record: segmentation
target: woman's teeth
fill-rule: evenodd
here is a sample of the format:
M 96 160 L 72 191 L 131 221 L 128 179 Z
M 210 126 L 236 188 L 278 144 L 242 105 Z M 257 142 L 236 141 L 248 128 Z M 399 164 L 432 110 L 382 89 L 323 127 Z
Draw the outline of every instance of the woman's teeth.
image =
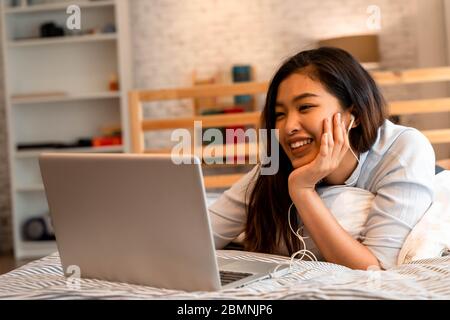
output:
M 305 139 L 307 140 L 300 141 L 290 144 L 291 149 L 295 149 L 304 145 L 309 144 L 314 140 L 312 139 Z

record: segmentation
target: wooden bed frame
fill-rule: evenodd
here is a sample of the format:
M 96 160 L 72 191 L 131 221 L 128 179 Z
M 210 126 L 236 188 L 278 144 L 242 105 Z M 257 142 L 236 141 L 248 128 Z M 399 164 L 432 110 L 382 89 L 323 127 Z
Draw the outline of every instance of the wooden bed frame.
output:
M 132 152 L 137 153 L 167 153 L 171 150 L 149 150 L 144 147 L 144 132 L 180 128 L 194 129 L 194 121 L 202 121 L 203 128 L 234 126 L 245 126 L 258 127 L 260 118 L 260 112 L 250 112 L 231 114 L 208 115 L 169 119 L 144 119 L 142 115 L 142 103 L 149 102 L 210 97 L 222 97 L 226 96 L 263 94 L 267 91 L 268 83 L 264 82 L 245 82 L 247 83 L 199 85 L 193 87 L 157 90 L 138 90 L 129 92 L 129 106 L 131 126 Z M 381 71 L 373 72 L 372 75 L 380 87 L 386 86 L 450 81 L 450 67 L 440 67 L 395 71 Z M 390 115 L 401 115 L 450 112 L 450 96 L 441 98 L 395 101 L 388 101 Z M 228 188 L 244 174 L 234 174 L 216 174 L 209 176 L 205 176 L 205 187 L 210 188 Z M 450 143 L 450 127 L 445 129 L 423 130 L 422 133 L 434 144 Z M 437 163 L 450 170 L 450 159 L 444 159 Z M 249 150 L 254 150 L 251 145 L 245 143 L 245 155 L 249 156 Z

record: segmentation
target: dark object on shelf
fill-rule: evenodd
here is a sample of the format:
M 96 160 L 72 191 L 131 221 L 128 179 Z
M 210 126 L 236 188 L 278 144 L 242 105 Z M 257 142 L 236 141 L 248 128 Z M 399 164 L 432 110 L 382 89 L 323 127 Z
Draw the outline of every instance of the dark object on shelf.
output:
M 114 33 L 116 32 L 116 28 L 114 24 L 107 24 L 102 28 L 102 32 L 105 33 Z
M 76 147 L 91 147 L 93 146 L 92 139 L 90 138 L 82 138 L 81 140 L 80 138 L 76 144 Z
M 251 81 L 251 66 L 245 65 L 236 65 L 238 66 L 233 66 L 232 70 L 233 76 L 233 82 L 247 82 Z
M 59 26 L 52 22 L 48 22 L 41 25 L 40 30 L 40 35 L 42 38 L 55 37 L 60 37 L 65 35 L 64 30 L 63 28 Z
M 17 7 L 21 5 L 20 1 L 18 0 L 12 0 L 11 3 L 11 7 Z
M 232 74 L 233 82 L 247 82 L 251 81 L 251 66 L 247 65 L 237 65 L 232 67 Z M 252 96 L 250 95 L 239 95 L 234 97 L 234 103 L 237 105 L 250 105 L 252 102 Z
M 79 139 L 76 143 L 72 143 L 50 142 L 37 143 L 29 144 L 18 144 L 17 147 L 18 150 L 23 150 L 44 149 L 62 149 L 73 148 L 92 147 L 92 140 L 89 138 L 82 138 L 84 139 Z
M 55 240 L 55 236 L 49 215 L 46 215 L 42 217 L 36 217 L 28 219 L 25 223 L 23 227 L 23 238 L 28 241 L 46 241 Z
M 118 91 L 119 89 L 119 82 L 117 74 L 111 74 L 109 81 L 109 90 L 112 91 Z
M 21 144 L 17 145 L 17 149 L 20 150 L 43 149 L 56 149 L 65 148 L 68 146 L 62 143 L 58 143 L 54 142 L 56 143 L 49 143 L 29 144 Z

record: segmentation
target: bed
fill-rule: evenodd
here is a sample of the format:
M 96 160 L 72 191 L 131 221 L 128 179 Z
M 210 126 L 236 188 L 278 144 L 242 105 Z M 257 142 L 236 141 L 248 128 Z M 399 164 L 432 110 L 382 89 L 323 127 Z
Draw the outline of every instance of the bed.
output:
M 231 289 L 214 292 L 187 292 L 96 280 L 82 279 L 78 283 L 73 279 L 64 277 L 57 252 L 40 260 L 35 261 L 0 277 L 0 299 L 146 299 L 259 299 L 263 300 L 288 299 L 450 299 L 450 256 L 424 260 L 402 265 L 386 271 L 355 271 L 339 265 L 323 262 L 302 261 L 292 266 L 292 272 L 279 278 L 262 280 L 239 289 Z M 227 259 L 238 259 L 256 261 L 287 262 L 289 258 L 273 255 L 232 250 L 218 250 L 217 256 Z
M 424 259 L 401 265 L 386 271 L 366 271 L 352 270 L 346 267 L 325 262 L 299 261 L 292 265 L 291 273 L 275 279 L 265 279 L 242 288 L 212 292 L 186 292 L 89 279 L 65 278 L 58 252 L 25 265 L 6 274 L 0 276 L 0 299 L 145 299 L 285 299 L 450 299 L 450 255 L 431 259 Z M 283 263 L 290 263 L 288 257 L 237 250 L 238 246 L 230 245 L 228 250 L 217 250 L 217 256 L 226 259 Z M 211 205 L 219 197 L 221 193 L 207 192 L 207 204 Z
M 340 265 L 324 262 L 299 261 L 291 265 L 291 272 L 278 278 L 266 279 L 238 289 L 230 289 L 213 292 L 187 292 L 89 279 L 65 278 L 58 253 L 57 252 L 0 276 L 0 299 L 129 299 L 133 300 L 152 299 L 250 299 L 270 300 L 281 299 L 450 299 L 450 255 L 406 263 L 385 271 L 371 270 L 367 271 L 353 270 Z M 289 263 L 289 257 L 236 250 L 240 246 L 230 245 L 228 250 L 217 250 L 217 256 L 226 259 L 283 263 Z M 220 195 L 219 193 L 207 192 L 207 202 L 210 206 Z
M 420 260 L 400 265 L 386 271 L 363 271 L 353 270 L 339 265 L 323 262 L 300 261 L 292 267 L 292 272 L 280 278 L 263 280 L 239 289 L 225 290 L 214 292 L 186 292 L 95 280 L 83 279 L 78 283 L 75 278 L 64 278 L 58 252 L 39 260 L 35 261 L 0 277 L 0 299 L 203 299 L 450 299 L 450 256 Z M 196 116 L 184 119 L 143 120 L 141 107 L 142 102 L 240 94 L 256 94 L 266 91 L 267 83 L 249 83 L 230 85 L 206 85 L 200 88 L 186 88 L 170 90 L 138 91 L 130 93 L 130 113 L 133 151 L 139 153 L 146 152 L 143 141 L 144 131 L 186 126 L 191 127 L 194 120 L 204 121 L 205 127 L 228 126 L 239 121 L 239 125 L 256 125 L 260 115 L 256 112 L 237 115 Z M 374 73 L 376 79 L 381 85 L 450 81 L 450 67 L 441 68 Z M 390 102 L 391 114 L 400 115 L 414 113 L 418 114 L 450 111 L 450 100 L 446 98 Z M 288 257 L 234 250 L 218 250 L 217 255 L 222 258 L 285 263 L 289 261 Z M 205 180 L 205 184 L 213 189 L 219 187 L 228 187 L 243 175 L 241 174 L 218 175 Z M 423 131 L 433 144 L 450 143 L 450 128 Z M 448 159 L 440 164 L 448 168 Z

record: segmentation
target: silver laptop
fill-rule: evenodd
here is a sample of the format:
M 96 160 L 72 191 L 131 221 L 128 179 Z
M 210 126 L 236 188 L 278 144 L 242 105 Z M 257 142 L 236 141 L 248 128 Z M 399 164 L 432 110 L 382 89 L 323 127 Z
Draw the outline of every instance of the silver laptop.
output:
M 42 154 L 39 161 L 60 257 L 65 273 L 75 267 L 79 268 L 82 278 L 91 278 L 189 291 L 211 291 L 223 288 L 238 287 L 271 276 L 276 264 L 257 262 L 234 261 L 229 259 L 217 259 L 208 214 L 200 160 L 194 157 L 189 157 L 193 164 L 176 165 L 169 155 L 93 154 Z M 281 268 L 280 273 L 286 272 L 286 268 Z

